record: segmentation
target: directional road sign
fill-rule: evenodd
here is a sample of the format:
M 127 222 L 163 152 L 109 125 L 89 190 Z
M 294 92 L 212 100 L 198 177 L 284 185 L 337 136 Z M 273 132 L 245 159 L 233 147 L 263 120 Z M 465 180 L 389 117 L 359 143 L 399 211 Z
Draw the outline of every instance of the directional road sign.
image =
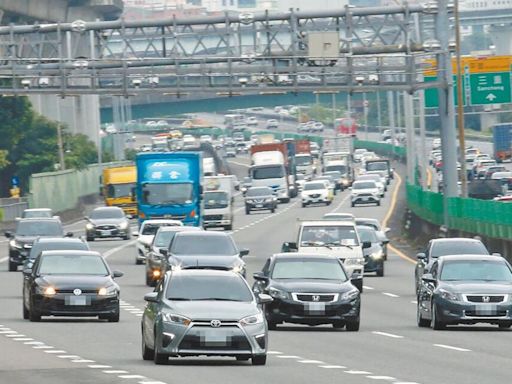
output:
M 470 74 L 470 99 L 472 105 L 492 104 L 509 103 L 512 101 L 511 94 L 511 89 L 510 72 L 502 72 L 500 73 L 484 73 Z
M 439 106 L 438 93 L 438 89 L 425 89 L 425 108 L 436 108 Z M 454 99 L 455 105 L 458 105 L 457 98 L 457 84 L 456 77 L 454 74 L 453 79 L 454 85 L 453 89 L 454 93 Z M 438 77 L 432 76 L 425 76 L 423 81 L 427 82 L 436 81 Z M 465 93 L 465 85 L 464 76 L 462 80 L 463 92 L 463 96 Z M 464 105 L 466 105 L 466 102 L 464 98 Z

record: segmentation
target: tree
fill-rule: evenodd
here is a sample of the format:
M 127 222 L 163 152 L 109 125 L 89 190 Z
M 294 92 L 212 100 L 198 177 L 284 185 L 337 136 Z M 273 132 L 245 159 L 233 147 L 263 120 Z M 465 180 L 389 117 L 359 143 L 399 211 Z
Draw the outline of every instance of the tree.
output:
M 0 169 L 5 168 L 8 164 L 9 166 L 9 161 L 7 160 L 8 152 L 7 150 L 0 150 Z
M 72 134 L 65 132 L 63 134 L 63 144 L 65 152 L 64 156 L 65 160 L 66 168 L 72 168 L 80 170 L 87 168 L 87 165 L 97 163 L 97 149 L 94 143 L 86 135 L 80 134 Z

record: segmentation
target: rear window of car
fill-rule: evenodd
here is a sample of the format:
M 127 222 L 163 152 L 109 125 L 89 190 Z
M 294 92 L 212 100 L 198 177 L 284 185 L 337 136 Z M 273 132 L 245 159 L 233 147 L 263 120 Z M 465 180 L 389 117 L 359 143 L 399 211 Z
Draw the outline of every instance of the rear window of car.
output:
M 35 259 L 40 253 L 44 251 L 59 250 L 81 250 L 85 251 L 89 250 L 89 246 L 85 242 L 79 241 L 74 242 L 36 242 L 31 249 L 29 256 L 30 259 Z
M 481 255 L 488 255 L 489 253 L 485 246 L 481 243 L 476 241 L 444 241 L 433 244 L 430 254 L 431 257 L 436 258 L 441 256 L 454 255 L 474 254 Z

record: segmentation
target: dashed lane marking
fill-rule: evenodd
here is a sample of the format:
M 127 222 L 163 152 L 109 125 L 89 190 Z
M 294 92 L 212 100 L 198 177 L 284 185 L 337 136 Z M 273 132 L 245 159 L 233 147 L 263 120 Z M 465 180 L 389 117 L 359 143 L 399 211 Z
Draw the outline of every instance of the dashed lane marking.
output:
M 77 359 L 70 361 L 73 363 L 92 363 L 96 362 L 94 360 L 82 359 Z
M 117 377 L 125 379 L 144 379 L 145 377 L 146 376 L 138 375 L 120 375 Z
M 326 363 L 321 361 L 315 360 L 299 360 L 298 363 L 307 364 L 320 364 L 325 365 Z
M 462 348 L 448 345 L 440 344 L 434 344 L 434 346 L 441 348 L 457 351 L 462 352 L 471 352 L 471 350 L 469 349 Z
M 355 375 L 371 375 L 372 373 L 367 371 L 353 370 L 347 370 L 349 371 L 344 371 L 345 373 Z
M 372 287 L 363 285 L 363 289 L 368 290 L 374 290 L 374 288 Z
M 280 358 L 285 359 L 301 359 L 301 357 L 293 355 L 279 355 L 276 357 Z
M 387 337 L 400 339 L 404 337 L 400 335 L 397 335 L 389 333 L 377 331 L 373 331 L 372 333 L 376 335 L 384 336 Z
M 46 350 L 43 352 L 50 354 L 56 354 L 67 353 L 66 351 L 62 350 Z
M 321 367 L 319 368 L 330 369 L 346 369 L 347 367 L 339 365 L 322 365 L 318 367 Z
M 101 372 L 108 374 L 127 374 L 128 372 L 129 371 L 121 370 L 104 370 Z
M 397 380 L 393 377 L 387 376 L 366 376 L 367 378 L 375 380 L 393 381 Z
M 112 368 L 111 366 L 107 365 L 94 364 L 92 365 L 88 365 L 89 368 L 96 369 L 107 369 Z
M 392 293 L 386 292 L 382 292 L 382 294 L 388 296 L 388 297 L 397 298 L 401 296 Z
M 135 239 L 130 241 L 129 241 L 122 245 L 111 249 L 107 251 L 103 254 L 104 258 L 106 259 L 116 253 L 130 246 L 135 244 L 137 240 Z

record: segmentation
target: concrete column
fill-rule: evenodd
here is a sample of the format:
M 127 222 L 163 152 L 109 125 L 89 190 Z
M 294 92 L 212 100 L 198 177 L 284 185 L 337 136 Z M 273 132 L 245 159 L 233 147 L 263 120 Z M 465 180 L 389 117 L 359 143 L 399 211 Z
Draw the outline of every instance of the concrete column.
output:
M 509 24 L 500 26 L 496 25 L 489 26 L 489 33 L 493 42 L 495 49 L 496 55 L 508 55 L 512 54 L 512 25 Z
M 494 125 L 499 123 L 499 114 L 491 112 L 481 112 L 479 116 L 480 118 L 481 129 L 482 131 L 489 128 Z
M 407 180 L 409 184 L 415 184 L 415 171 L 416 159 L 415 136 L 415 129 L 413 107 L 413 96 L 405 91 L 404 93 L 404 111 L 405 119 L 407 158 Z

